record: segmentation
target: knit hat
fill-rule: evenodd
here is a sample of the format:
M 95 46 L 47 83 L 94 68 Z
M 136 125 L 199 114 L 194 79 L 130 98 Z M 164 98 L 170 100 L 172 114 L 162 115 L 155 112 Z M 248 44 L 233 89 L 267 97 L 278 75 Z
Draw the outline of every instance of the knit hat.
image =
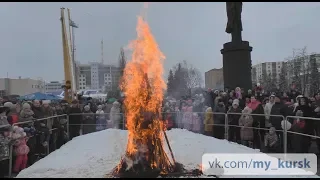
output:
M 31 107 L 29 103 L 24 103 L 22 107 L 22 109 L 30 109 Z
M 232 103 L 232 105 L 239 105 L 239 100 L 238 99 L 234 99 Z

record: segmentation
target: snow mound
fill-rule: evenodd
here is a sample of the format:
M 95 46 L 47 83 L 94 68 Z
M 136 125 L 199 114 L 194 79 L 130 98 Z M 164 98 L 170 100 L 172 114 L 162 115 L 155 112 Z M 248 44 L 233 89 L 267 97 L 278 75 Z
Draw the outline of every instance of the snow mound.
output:
M 18 174 L 17 178 L 102 178 L 112 170 L 120 161 L 122 155 L 124 154 L 127 142 L 127 130 L 109 129 L 102 131 L 93 133 L 77 137 L 63 146 L 59 149 L 53 152 L 46 157 L 40 160 L 28 168 L 22 171 Z M 203 153 L 261 153 L 256 150 L 235 143 L 231 143 L 226 140 L 221 140 L 188 131 L 181 129 L 174 129 L 167 132 L 168 138 L 174 154 L 176 161 L 183 164 L 186 169 L 191 169 L 198 168 L 201 163 Z M 302 176 L 280 176 L 293 178 Z M 243 177 L 263 177 L 261 176 L 240 176 Z M 319 178 L 318 176 L 303 176 L 308 178 L 312 177 Z M 235 176 L 223 176 L 226 177 L 237 177 Z M 169 152 L 167 147 L 165 151 Z M 272 176 L 263 176 L 267 178 Z

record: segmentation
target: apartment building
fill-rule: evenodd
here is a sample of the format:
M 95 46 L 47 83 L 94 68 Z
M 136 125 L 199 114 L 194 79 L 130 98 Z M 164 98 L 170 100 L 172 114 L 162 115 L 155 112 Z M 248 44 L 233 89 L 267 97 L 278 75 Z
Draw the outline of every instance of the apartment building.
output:
M 223 71 L 223 69 L 222 68 L 218 69 L 212 69 L 206 72 L 205 73 L 205 86 L 208 90 L 208 88 L 213 89 L 224 89 Z
M 257 64 L 253 66 L 252 67 L 251 73 L 252 75 L 252 83 L 255 84 L 261 81 L 262 76 L 265 75 L 271 75 L 272 77 L 276 77 L 277 81 L 279 78 L 279 76 L 281 72 L 282 67 L 284 63 L 283 61 L 278 61 L 280 62 L 265 62 Z
M 77 90 L 94 89 L 99 90 L 107 92 L 112 91 L 118 90 L 118 86 L 120 77 L 120 72 L 119 67 L 118 67 L 111 65 L 104 64 L 97 62 L 92 62 L 88 64 L 78 64 L 77 68 L 78 74 L 78 82 L 77 82 L 79 89 Z

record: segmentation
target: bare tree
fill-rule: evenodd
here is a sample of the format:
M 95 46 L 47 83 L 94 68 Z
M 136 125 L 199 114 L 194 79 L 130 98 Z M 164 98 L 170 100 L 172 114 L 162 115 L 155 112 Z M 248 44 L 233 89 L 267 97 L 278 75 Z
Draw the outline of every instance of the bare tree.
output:
M 174 89 L 170 90 L 175 96 L 184 95 L 189 95 L 191 91 L 190 90 L 195 88 L 199 88 L 202 87 L 203 81 L 203 79 L 201 73 L 198 69 L 184 61 L 182 61 L 174 66 L 173 68 L 174 78 Z
M 122 77 L 124 72 L 125 67 L 127 62 L 125 55 L 124 50 L 122 47 L 120 50 L 119 58 L 118 58 L 120 73 L 120 77 Z
M 284 92 L 288 91 L 289 87 L 287 86 L 289 85 L 287 73 L 288 69 L 287 66 L 288 66 L 287 64 L 289 63 L 285 62 L 284 62 L 281 69 L 279 76 L 278 82 L 278 86 L 281 91 Z
M 298 55 L 298 58 L 300 62 L 301 69 L 300 76 L 301 88 L 302 94 L 306 94 L 306 89 L 309 85 L 310 71 L 310 62 L 309 55 L 307 53 L 307 48 L 305 47 L 301 49 Z
M 187 87 L 190 89 L 196 88 L 200 88 L 203 82 L 203 79 L 200 71 L 196 68 L 191 65 L 188 65 L 187 68 L 187 78 L 186 76 L 187 82 L 186 80 L 187 84 Z
M 319 74 L 318 67 L 319 67 L 316 60 L 316 53 L 312 53 L 310 56 L 310 89 L 309 94 L 312 95 L 318 92 L 320 83 L 319 77 L 320 73 Z

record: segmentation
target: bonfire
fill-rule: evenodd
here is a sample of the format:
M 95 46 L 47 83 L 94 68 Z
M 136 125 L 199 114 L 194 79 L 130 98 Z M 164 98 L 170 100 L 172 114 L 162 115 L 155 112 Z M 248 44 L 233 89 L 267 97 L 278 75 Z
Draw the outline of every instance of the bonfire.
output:
M 142 17 L 138 17 L 137 30 L 137 39 L 131 42 L 129 46 L 132 51 L 131 59 L 126 65 L 120 86 L 125 95 L 124 106 L 125 104 L 126 125 L 128 132 L 128 141 L 126 151 L 119 164 L 112 172 L 113 177 L 153 177 L 173 175 L 174 174 L 179 175 L 184 172 L 183 166 L 175 161 L 168 139 L 165 133 L 165 125 L 161 115 L 161 109 L 164 92 L 166 85 L 163 79 L 163 63 L 165 56 L 160 50 L 151 32 L 148 23 Z M 166 143 L 171 153 L 169 158 L 164 148 Z M 192 171 L 199 173 L 201 171 Z

